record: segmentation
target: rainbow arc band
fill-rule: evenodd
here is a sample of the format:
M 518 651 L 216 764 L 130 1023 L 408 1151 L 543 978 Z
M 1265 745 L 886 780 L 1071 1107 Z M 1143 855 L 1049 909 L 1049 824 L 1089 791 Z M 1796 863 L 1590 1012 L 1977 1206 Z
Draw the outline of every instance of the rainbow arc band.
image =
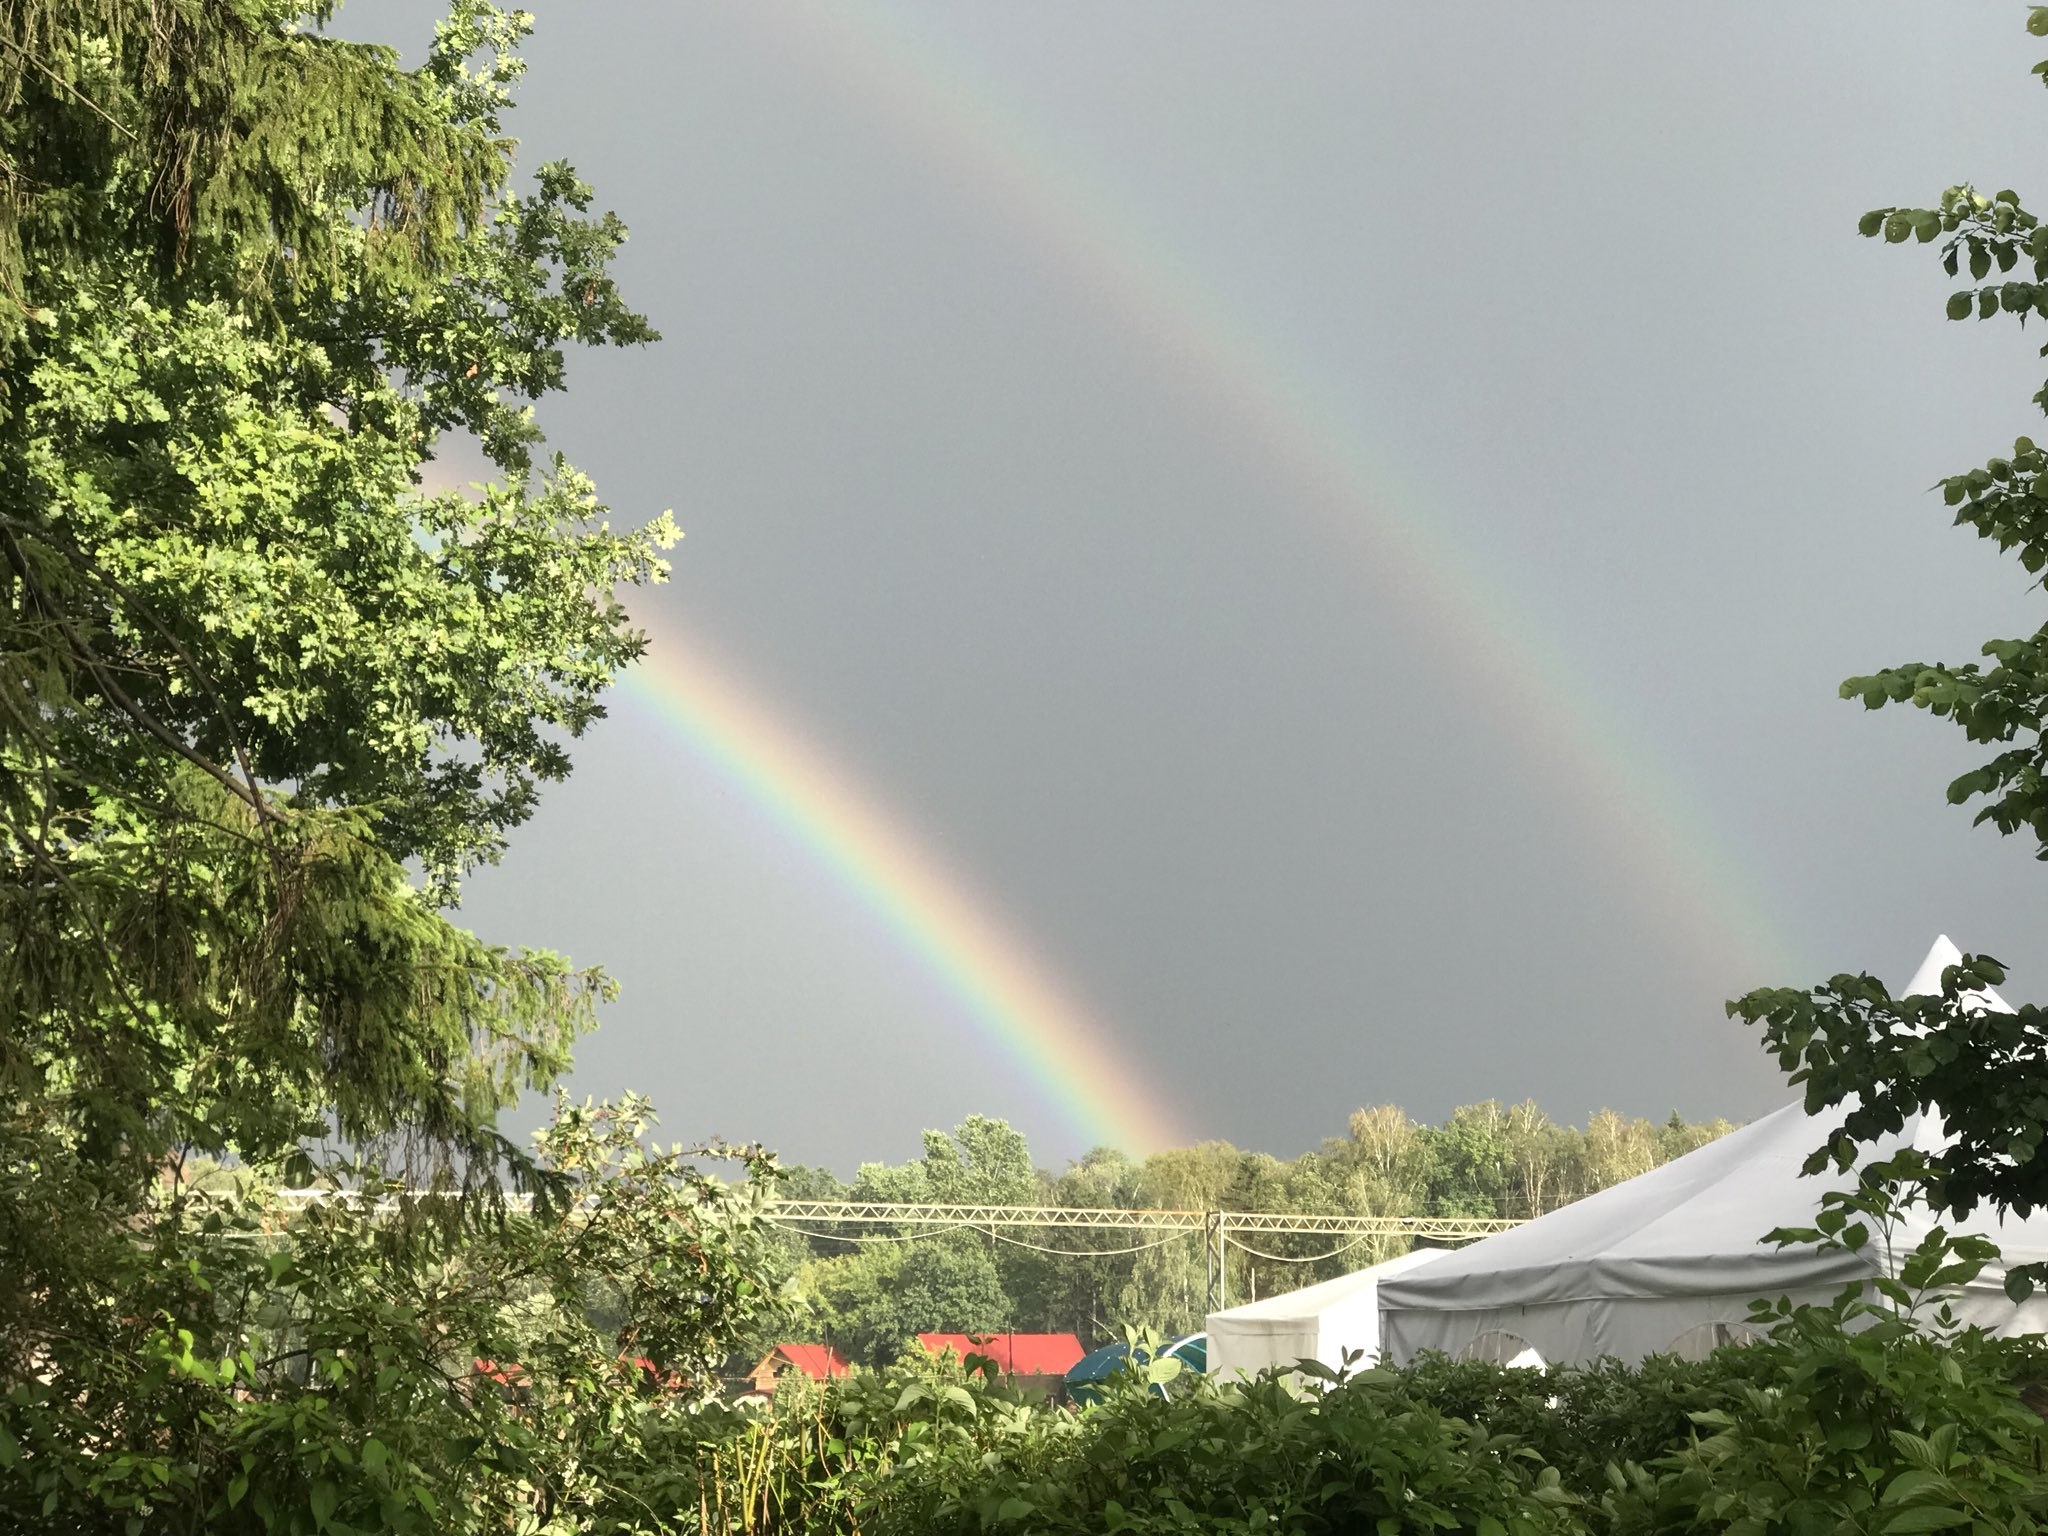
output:
M 1013 934 L 895 820 L 691 646 L 672 623 L 640 618 L 651 637 L 648 654 L 623 680 L 624 691 L 679 735 L 695 754 L 795 843 L 944 988 L 964 1021 L 1024 1070 L 1039 1091 L 1091 1145 L 1108 1145 L 1138 1155 L 1186 1143 L 1152 1076 L 1121 1056 L 1107 1030 L 1084 1010 Z
M 1403 486 L 1343 398 L 1297 348 L 1228 297 L 1137 212 L 1144 200 L 1106 182 L 1055 129 L 1010 104 L 967 54 L 899 6 L 852 0 L 834 7 L 749 7 L 741 14 L 778 62 L 802 64 L 864 116 L 890 128 L 927 170 L 1063 281 L 1089 311 L 1128 339 L 1135 359 L 1151 363 L 1162 389 L 1208 420 L 1267 483 L 1270 503 L 1305 518 L 1346 559 L 1370 596 L 1427 646 L 1427 675 L 1384 679 L 1381 686 L 1455 690 L 1503 747 L 1503 772 L 1541 778 L 1543 800 L 1570 817 L 1574 842 L 1593 850 L 1618 883 L 1633 889 L 1668 952 L 1732 991 L 1810 968 L 1785 913 L 1776 909 L 1746 858 L 1580 659 L 1566 649 L 1528 601 L 1495 573 L 1500 564 L 1419 487 Z
M 884 6 L 853 3 L 834 7 L 753 7 L 740 11 L 782 59 L 806 58 L 865 112 L 890 125 L 949 182 L 1025 243 L 1157 367 L 1162 386 L 1221 423 L 1285 505 L 1312 519 L 1356 567 L 1376 599 L 1429 645 L 1431 677 L 1396 684 L 1460 689 L 1502 746 L 1503 773 L 1542 776 L 1546 803 L 1557 805 L 1676 957 L 1730 992 L 1811 968 L 1747 865 L 1587 670 L 1557 643 L 1444 511 L 1398 481 L 1371 451 L 1353 415 L 1273 333 L 1253 323 L 1133 217 L 1134 199 L 1117 195 L 996 98 L 964 60 Z M 1086 1138 L 1139 1153 L 1185 1143 L 1150 1076 L 1119 1056 L 1109 1035 L 917 840 L 668 631 L 624 688 L 672 728 L 803 847 L 943 983 L 979 1034 L 1003 1047 Z

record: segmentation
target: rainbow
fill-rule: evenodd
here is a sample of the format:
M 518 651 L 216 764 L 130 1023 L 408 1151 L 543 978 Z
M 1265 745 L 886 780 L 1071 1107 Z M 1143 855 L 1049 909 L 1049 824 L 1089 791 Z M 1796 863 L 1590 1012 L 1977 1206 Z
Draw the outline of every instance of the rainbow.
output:
M 877 9 L 758 7 L 730 13 L 771 32 L 778 56 L 804 56 L 1017 235 L 1153 360 L 1165 386 L 1228 424 L 1228 439 L 1255 456 L 1288 505 L 1309 511 L 1369 577 L 1376 596 L 1431 640 L 1469 700 L 1513 749 L 1509 762 L 1546 773 L 1556 802 L 1573 806 L 1579 827 L 1704 976 L 1733 989 L 1808 967 L 1747 870 L 1623 715 L 1455 530 L 1376 461 L 1345 412 L 1302 366 L 1132 218 L 1131 201 L 1098 184 L 1015 114 L 959 59 Z M 1184 1142 L 1143 1076 L 1117 1058 L 1103 1033 L 913 840 L 685 643 L 677 631 L 656 624 L 655 644 L 624 690 L 673 725 L 691 747 L 809 852 L 949 990 L 982 1035 L 1000 1044 L 1085 1135 L 1139 1152 Z
M 1310 512 L 1366 573 L 1377 598 L 1429 638 L 1476 713 L 1512 746 L 1513 771 L 1543 771 L 1554 803 L 1571 805 L 1580 835 L 1661 920 L 1672 951 L 1696 963 L 1700 976 L 1733 991 L 1805 966 L 1805 946 L 1790 943 L 1791 925 L 1766 902 L 1750 866 L 1701 815 L 1693 796 L 1530 610 L 1493 576 L 1483 555 L 1376 461 L 1332 391 L 1189 267 L 1177 251 L 1135 221 L 1134 202 L 1095 180 L 1039 126 L 1006 109 L 967 59 L 874 5 L 751 8 L 736 13 L 764 32 L 778 59 L 805 59 L 864 112 L 894 126 L 906 144 L 1065 278 L 1079 295 L 1151 357 L 1165 385 L 1220 422 L 1219 439 L 1242 445 L 1283 494 L 1275 500 Z
M 879 809 L 705 658 L 670 622 L 648 622 L 644 612 L 635 616 L 652 640 L 644 660 L 623 676 L 623 691 L 668 724 L 698 756 L 827 870 L 962 1006 L 965 1017 L 1023 1068 L 1043 1094 L 1092 1145 L 1114 1145 L 1139 1155 L 1186 1142 L 1158 1096 L 1155 1078 L 1116 1056 L 1106 1033 L 1075 1004 L 1035 960 L 985 916 L 961 885 Z

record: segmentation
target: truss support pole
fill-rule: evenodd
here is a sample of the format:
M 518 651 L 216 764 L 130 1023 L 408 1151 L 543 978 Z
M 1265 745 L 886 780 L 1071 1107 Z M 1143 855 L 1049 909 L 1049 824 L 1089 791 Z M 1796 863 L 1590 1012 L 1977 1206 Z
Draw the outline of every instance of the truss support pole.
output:
M 1205 1212 L 1203 1217 L 1202 1244 L 1205 1269 L 1205 1312 L 1217 1310 L 1217 1282 L 1214 1247 L 1211 1234 L 1211 1226 L 1215 1213 Z
M 1211 1297 L 1211 1310 L 1222 1310 L 1228 1306 L 1226 1214 L 1220 1211 L 1206 1212 L 1205 1246 L 1211 1247 L 1213 1252 L 1212 1268 L 1213 1282 Z

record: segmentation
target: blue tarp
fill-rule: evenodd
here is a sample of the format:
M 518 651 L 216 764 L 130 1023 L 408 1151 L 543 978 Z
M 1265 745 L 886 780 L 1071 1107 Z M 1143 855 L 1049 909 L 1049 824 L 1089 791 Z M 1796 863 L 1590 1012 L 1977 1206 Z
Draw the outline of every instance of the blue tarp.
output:
M 1153 1357 L 1141 1343 L 1134 1352 L 1127 1343 L 1120 1341 L 1090 1352 L 1068 1370 L 1065 1377 L 1069 1395 L 1076 1404 L 1085 1404 L 1100 1398 L 1102 1385 L 1132 1362 L 1142 1367 Z M 1185 1370 L 1199 1375 L 1206 1370 L 1207 1334 L 1198 1332 L 1166 1343 L 1159 1348 L 1159 1356 L 1176 1358 L 1182 1361 Z M 1163 1396 L 1168 1395 L 1165 1388 L 1155 1383 L 1153 1390 Z

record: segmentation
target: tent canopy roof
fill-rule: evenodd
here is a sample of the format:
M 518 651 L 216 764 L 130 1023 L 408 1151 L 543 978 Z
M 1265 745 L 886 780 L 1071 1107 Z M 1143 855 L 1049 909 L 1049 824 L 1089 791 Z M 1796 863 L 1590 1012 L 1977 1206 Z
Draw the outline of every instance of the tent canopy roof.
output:
M 1318 1316 L 1353 1299 L 1376 1305 L 1376 1285 L 1382 1280 L 1444 1257 L 1445 1249 L 1417 1249 L 1375 1265 L 1326 1281 L 1233 1307 L 1209 1315 L 1212 1329 L 1219 1320 L 1229 1323 L 1271 1320 L 1289 1322 Z
M 1676 1160 L 1439 1260 L 1416 1274 L 1390 1278 L 1378 1288 L 1383 1310 L 1481 1310 L 1568 1302 L 1769 1293 L 1848 1282 L 1871 1275 L 1886 1259 L 1879 1235 L 1860 1253 L 1804 1247 L 1777 1249 L 1762 1241 L 1773 1228 L 1811 1226 L 1824 1192 L 1842 1185 L 1847 1175 L 1802 1177 L 1803 1161 L 1826 1140 L 1828 1124 L 1794 1103 Z M 1993 1236 L 2013 1263 L 2048 1257 L 2048 1219 L 1998 1219 L 1988 1211 L 1964 1227 Z M 1938 991 L 1941 971 L 1961 956 L 1945 935 L 1938 940 L 1904 995 Z M 1907 1143 L 1938 1147 L 1943 1128 L 1918 1116 L 1900 1134 L 1869 1149 L 1878 1158 Z M 1895 1241 L 1910 1250 L 1933 1222 L 1921 1212 L 1910 1213 Z M 1995 993 L 1985 992 L 1982 1006 L 2010 1011 Z

